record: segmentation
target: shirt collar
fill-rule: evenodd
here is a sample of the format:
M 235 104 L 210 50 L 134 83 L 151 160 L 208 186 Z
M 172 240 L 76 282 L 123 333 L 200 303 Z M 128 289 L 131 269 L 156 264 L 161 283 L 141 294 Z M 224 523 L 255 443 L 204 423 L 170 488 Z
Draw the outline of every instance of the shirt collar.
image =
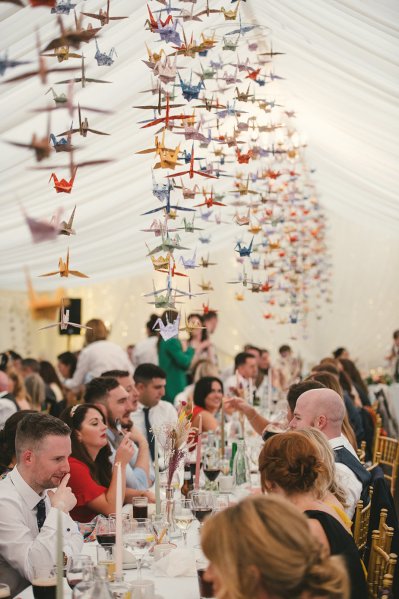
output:
M 333 438 L 328 440 L 330 445 L 332 448 L 336 448 L 340 446 L 344 446 L 345 444 L 345 439 L 341 434 L 341 436 Z
M 15 466 L 9 475 L 11 480 L 19 494 L 30 510 L 36 507 L 39 501 L 45 497 L 45 495 L 41 496 L 35 492 L 32 488 L 24 479 L 19 472 L 16 466 Z

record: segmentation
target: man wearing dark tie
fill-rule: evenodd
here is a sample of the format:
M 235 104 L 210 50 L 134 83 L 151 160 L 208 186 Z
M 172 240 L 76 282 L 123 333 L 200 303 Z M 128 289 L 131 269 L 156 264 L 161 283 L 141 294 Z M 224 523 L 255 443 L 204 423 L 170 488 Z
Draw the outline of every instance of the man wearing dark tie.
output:
M 32 582 L 35 567 L 46 565 L 53 566 L 56 562 L 57 522 L 57 509 L 62 511 L 63 552 L 68 556 L 79 554 L 83 544 L 83 540 L 76 524 L 69 516 L 69 511 L 76 505 L 76 499 L 68 485 L 69 475 L 68 457 L 71 452 L 70 430 L 68 426 L 58 419 L 46 414 L 36 413 L 26 415 L 18 425 L 15 442 L 17 466 L 0 482 L 0 580 L 10 586 L 12 597 L 20 592 Z

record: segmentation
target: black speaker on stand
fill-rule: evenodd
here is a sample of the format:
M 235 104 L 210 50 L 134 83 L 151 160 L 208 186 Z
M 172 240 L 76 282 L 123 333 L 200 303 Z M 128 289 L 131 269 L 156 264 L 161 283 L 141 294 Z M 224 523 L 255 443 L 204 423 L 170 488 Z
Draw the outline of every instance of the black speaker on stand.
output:
M 82 300 L 79 298 L 68 298 L 69 305 L 64 309 L 69 310 L 69 321 L 77 324 L 81 324 L 81 308 Z M 59 326 L 59 334 L 63 336 L 66 335 L 67 337 L 67 350 L 70 351 L 70 336 L 75 335 L 80 335 L 81 329 L 76 327 L 71 326 L 67 325 L 69 326 L 63 331 Z M 61 320 L 61 313 L 60 315 L 60 322 Z

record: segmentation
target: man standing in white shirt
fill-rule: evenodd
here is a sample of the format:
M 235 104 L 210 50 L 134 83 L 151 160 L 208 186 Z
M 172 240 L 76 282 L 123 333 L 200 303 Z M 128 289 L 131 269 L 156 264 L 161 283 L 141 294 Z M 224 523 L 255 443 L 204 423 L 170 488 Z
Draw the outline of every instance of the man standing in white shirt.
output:
M 15 443 L 17 465 L 0 483 L 0 580 L 10 586 L 11 596 L 15 596 L 32 582 L 34 575 L 34 568 L 47 565 L 52 566 L 56 563 L 57 529 L 57 508 L 62 511 L 63 552 L 68 556 L 79 554 L 83 545 L 83 540 L 76 523 L 69 517 L 69 511 L 76 505 L 76 499 L 68 485 L 69 475 L 68 457 L 71 453 L 70 429 L 65 423 L 47 414 L 36 413 L 26 415 L 18 425 Z
M 334 450 L 337 479 L 341 486 L 347 493 L 348 506 L 345 510 L 349 517 L 353 517 L 357 502 L 361 498 L 366 502 L 368 497 L 368 486 L 370 482 L 370 475 L 360 462 L 353 448 L 342 433 L 342 425 L 345 414 L 345 404 L 339 394 L 332 390 L 326 388 L 309 390 L 299 396 L 295 407 L 294 414 L 289 426 L 294 430 L 300 430 L 305 428 L 314 427 L 323 432 L 329 441 L 330 446 Z
M 235 396 L 243 398 L 251 405 L 253 404 L 253 396 L 256 389 L 255 382 L 258 373 L 257 358 L 253 353 L 244 351 L 236 355 L 235 360 L 235 374 L 228 377 L 224 384 L 225 392 L 227 396 Z
M 177 421 L 177 412 L 173 405 L 166 401 L 161 401 L 165 393 L 166 375 L 161 368 L 153 364 L 148 363 L 139 365 L 134 374 L 134 379 L 137 391 L 139 395 L 139 406 L 137 410 L 130 415 L 134 423 L 143 433 L 147 438 L 150 449 L 152 463 L 154 460 L 154 436 L 153 432 L 168 424 L 175 425 Z M 150 476 L 153 477 L 153 469 L 150 469 Z

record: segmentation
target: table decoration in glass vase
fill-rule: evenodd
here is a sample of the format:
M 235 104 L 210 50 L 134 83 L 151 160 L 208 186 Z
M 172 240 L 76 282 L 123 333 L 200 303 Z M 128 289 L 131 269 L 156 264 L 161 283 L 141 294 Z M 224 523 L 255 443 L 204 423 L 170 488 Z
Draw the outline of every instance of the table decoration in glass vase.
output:
M 192 427 L 191 421 L 192 417 L 192 402 L 182 402 L 176 423 L 166 423 L 161 426 L 153 428 L 153 432 L 158 442 L 159 447 L 163 450 L 166 475 L 166 496 L 165 507 L 166 517 L 168 524 L 168 533 L 170 537 L 175 537 L 180 536 L 180 532 L 176 525 L 174 517 L 174 495 L 175 489 L 173 485 L 173 481 L 179 467 L 187 454 L 197 442 L 198 436 L 196 429 Z

